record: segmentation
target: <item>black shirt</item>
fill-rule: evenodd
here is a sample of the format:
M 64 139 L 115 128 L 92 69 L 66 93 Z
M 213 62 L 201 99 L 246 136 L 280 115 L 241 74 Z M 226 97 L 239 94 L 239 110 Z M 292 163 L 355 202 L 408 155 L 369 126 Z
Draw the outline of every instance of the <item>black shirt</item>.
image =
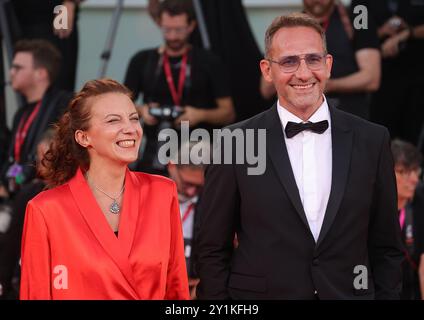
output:
M 369 23 L 367 29 L 355 29 L 353 23 L 355 16 L 353 13 L 353 5 L 350 11 L 350 21 L 353 35 L 350 39 L 343 23 L 338 9 L 336 6 L 331 16 L 326 30 L 327 46 L 328 52 L 334 57 L 331 75 L 332 80 L 350 75 L 359 71 L 359 68 L 356 61 L 356 52 L 364 48 L 379 49 L 379 43 L 376 31 L 375 24 Z M 361 117 L 367 119 L 369 118 L 369 100 L 367 92 L 357 92 L 353 93 L 331 93 L 327 95 L 333 105 L 343 110 Z
M 21 243 L 22 233 L 27 203 L 44 189 L 46 185 L 41 181 L 35 180 L 24 186 L 16 196 L 14 200 L 10 203 L 12 207 L 12 212 L 10 225 L 6 232 L 2 233 L 0 231 L 0 285 L 3 285 L 4 293 L 2 297 L 0 294 L 0 299 L 18 299 L 18 294 L 19 284 L 14 284 L 13 278 L 19 279 L 20 270 L 19 266 Z
M 181 106 L 190 106 L 202 109 L 212 109 L 217 107 L 216 103 L 216 99 L 226 97 L 230 97 L 230 92 L 226 70 L 225 69 L 217 56 L 210 52 L 194 46 L 189 50 L 188 56 L 187 69 L 181 102 Z M 160 55 L 157 48 L 141 51 L 134 55 L 130 61 L 127 70 L 124 83 L 133 93 L 135 101 L 141 92 L 143 96 L 143 102 L 148 103 L 152 102 L 159 103 L 160 107 L 169 106 L 174 106 L 174 102 L 164 72 L 162 55 Z M 157 139 L 159 130 L 163 127 L 163 123 L 154 126 L 144 125 L 144 135 L 147 140 L 139 168 L 137 169 L 149 172 L 156 173 L 164 173 L 160 171 L 151 171 L 151 164 L 156 160 L 158 149 L 158 143 Z M 181 67 L 182 57 L 169 58 L 174 83 L 176 88 L 178 88 L 178 81 Z M 208 130 L 214 129 L 212 125 L 205 123 L 201 123 L 197 127 L 204 128 Z
M 401 295 L 401 299 L 411 300 L 412 299 L 421 299 L 418 271 L 419 265 L 421 259 L 421 255 L 424 254 L 424 186 L 421 185 L 417 187 L 413 201 L 406 209 L 412 216 L 411 225 L 408 225 L 408 218 L 405 218 L 405 222 L 402 231 L 402 239 L 404 243 L 405 251 L 405 259 L 402 264 L 403 284 Z M 411 231 L 406 231 L 411 227 L 412 230 L 412 235 L 407 236 Z
M 44 132 L 54 123 L 60 118 L 72 96 L 70 93 L 63 91 L 50 88 L 44 95 L 38 112 L 29 128 L 24 141 L 21 147 L 21 151 L 19 164 L 23 165 L 23 173 L 25 177 L 25 182 L 30 181 L 35 175 L 35 165 L 36 147 Z M 18 109 L 14 117 L 13 126 L 10 144 L 8 152 L 8 160 L 4 163 L 0 164 L 0 180 L 6 186 L 8 182 L 6 176 L 7 171 L 10 166 L 15 163 L 15 158 L 14 147 L 16 140 L 16 135 L 19 124 L 22 119 L 27 119 L 34 109 L 37 103 L 30 103 Z
M 188 63 L 190 67 L 186 75 L 182 100 L 182 105 L 189 105 L 198 108 L 208 109 L 216 107 L 215 99 L 230 96 L 230 91 L 226 72 L 222 64 L 217 56 L 210 52 L 193 46 L 189 52 Z M 158 49 L 151 49 L 138 52 L 132 58 L 127 69 L 124 84 L 133 92 L 135 100 L 142 92 L 144 103 L 157 102 L 163 105 L 172 105 L 174 104 L 165 76 Z M 170 58 L 171 69 L 175 84 L 178 84 L 178 79 L 182 57 Z
M 12 131 L 12 139 L 11 143 L 13 149 L 10 149 L 9 156 L 14 156 L 14 146 L 16 142 L 16 137 L 19 126 L 25 124 L 39 102 L 40 101 L 35 101 L 37 102 L 30 103 L 17 110 L 17 111 L 14 117 Z M 32 128 L 32 126 L 35 126 L 35 118 L 28 129 L 27 135 L 28 139 L 25 139 L 24 143 L 21 147 L 21 160 L 26 162 L 27 158 L 27 148 L 35 141 L 29 141 L 30 137 L 28 134 Z
M 338 9 L 336 7 L 331 17 L 326 32 L 328 52 L 333 55 L 334 59 L 331 74 L 331 78 L 338 78 L 346 76 L 356 72 L 359 70 L 355 56 L 356 52 L 362 49 L 368 48 L 375 49 L 379 49 L 379 42 L 375 25 L 370 19 L 367 29 L 355 29 L 353 26 L 353 22 L 355 18 L 353 11 L 354 6 L 352 6 L 350 12 L 350 21 L 352 26 L 353 36 L 350 40 L 342 23 Z
M 424 184 L 420 184 L 417 188 L 415 194 L 412 204 L 414 211 L 414 227 L 416 231 L 414 232 L 415 242 L 415 253 L 414 257 L 418 263 L 420 258 L 420 257 L 424 252 Z
M 367 0 L 369 1 L 361 0 L 366 2 L 372 16 L 375 21 L 378 28 L 384 25 L 385 22 L 395 15 L 400 17 L 409 25 L 413 27 L 424 24 L 424 0 Z M 402 65 L 401 70 L 406 72 L 411 71 L 416 75 L 418 74 L 417 69 L 419 67 L 422 73 L 424 69 L 424 63 L 422 63 L 421 58 L 424 53 L 424 39 L 413 38 L 408 40 L 402 47 L 400 54 L 394 58 L 385 59 Z M 381 44 L 386 38 L 381 39 Z

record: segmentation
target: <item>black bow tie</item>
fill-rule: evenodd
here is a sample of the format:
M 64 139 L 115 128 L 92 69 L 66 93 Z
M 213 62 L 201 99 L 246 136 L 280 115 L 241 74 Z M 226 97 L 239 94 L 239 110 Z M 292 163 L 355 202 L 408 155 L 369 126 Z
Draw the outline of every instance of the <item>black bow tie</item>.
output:
M 321 134 L 326 131 L 329 125 L 327 120 L 325 120 L 318 122 L 314 123 L 310 122 L 302 123 L 288 122 L 285 128 L 285 131 L 287 138 L 291 138 L 298 134 L 299 133 L 305 130 L 309 130 L 315 133 Z

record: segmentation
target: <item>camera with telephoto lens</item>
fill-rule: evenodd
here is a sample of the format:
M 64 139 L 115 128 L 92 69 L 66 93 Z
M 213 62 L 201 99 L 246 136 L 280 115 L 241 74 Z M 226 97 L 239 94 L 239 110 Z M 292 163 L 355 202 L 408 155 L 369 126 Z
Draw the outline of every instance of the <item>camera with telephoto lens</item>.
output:
M 166 171 L 166 166 L 158 160 L 159 149 L 165 144 L 166 138 L 160 139 L 162 130 L 167 129 L 174 128 L 174 122 L 178 117 L 184 113 L 184 109 L 179 106 L 167 105 L 163 105 L 158 107 L 149 107 L 149 114 L 155 117 L 159 122 L 157 128 L 156 127 L 157 132 L 158 142 L 157 140 L 155 151 L 153 155 L 152 168 L 156 170 L 162 171 Z
M 183 108 L 179 106 L 163 105 L 162 106 L 149 108 L 149 114 L 153 116 L 160 121 L 172 121 L 176 119 L 181 115 L 185 112 L 184 111 Z

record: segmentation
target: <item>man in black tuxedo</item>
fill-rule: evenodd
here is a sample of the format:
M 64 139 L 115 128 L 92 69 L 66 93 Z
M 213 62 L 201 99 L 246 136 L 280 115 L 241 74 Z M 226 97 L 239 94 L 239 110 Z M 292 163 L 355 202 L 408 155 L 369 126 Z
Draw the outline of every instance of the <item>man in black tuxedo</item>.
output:
M 397 217 L 396 184 L 388 131 L 384 128 L 329 106 L 323 94 L 332 66 L 332 56 L 327 54 L 323 30 L 319 24 L 304 14 L 293 14 L 275 19 L 265 35 L 266 57 L 260 64 L 264 78 L 275 85 L 279 101 L 270 109 L 248 120 L 228 127 L 233 130 L 266 129 L 266 171 L 261 175 L 249 175 L 246 164 L 213 164 L 206 170 L 206 182 L 199 214 L 197 250 L 200 281 L 197 294 L 200 299 L 398 299 L 401 286 L 402 245 Z M 232 247 L 235 234 L 239 244 L 237 248 Z

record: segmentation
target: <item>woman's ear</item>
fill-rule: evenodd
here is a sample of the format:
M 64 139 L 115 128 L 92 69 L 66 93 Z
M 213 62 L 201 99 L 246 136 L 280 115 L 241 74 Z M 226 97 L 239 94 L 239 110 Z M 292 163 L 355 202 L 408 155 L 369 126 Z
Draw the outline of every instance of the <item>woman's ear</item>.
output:
M 86 132 L 82 130 L 77 130 L 76 132 L 75 130 L 75 135 L 74 135 L 76 142 L 80 145 L 85 148 L 88 148 L 90 145 L 90 140 Z

